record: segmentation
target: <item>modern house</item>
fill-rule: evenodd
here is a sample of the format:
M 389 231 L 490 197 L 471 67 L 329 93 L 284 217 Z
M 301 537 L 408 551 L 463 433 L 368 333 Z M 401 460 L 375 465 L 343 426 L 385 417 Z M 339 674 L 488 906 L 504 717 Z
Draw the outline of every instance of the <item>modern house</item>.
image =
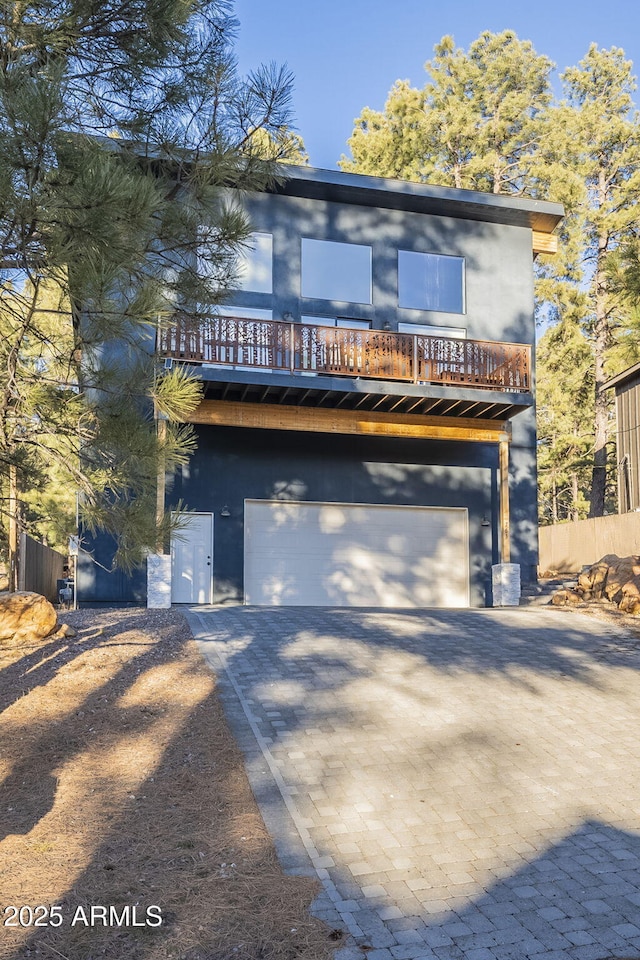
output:
M 558 204 L 291 166 L 284 183 L 271 191 L 242 197 L 253 223 L 252 249 L 243 266 L 242 286 L 217 315 L 198 325 L 183 314 L 159 338 L 157 349 L 167 364 L 187 364 L 203 378 L 205 397 L 195 415 L 199 449 L 182 472 L 165 480 L 168 505 L 182 501 L 194 512 L 184 533 L 172 543 L 171 592 L 172 602 L 421 607 L 490 605 L 492 564 L 519 563 L 523 583 L 535 580 L 537 563 L 536 446 L 533 358 L 533 257 L 555 250 L 553 232 L 563 213 Z M 79 601 L 145 602 L 144 584 L 79 565 Z

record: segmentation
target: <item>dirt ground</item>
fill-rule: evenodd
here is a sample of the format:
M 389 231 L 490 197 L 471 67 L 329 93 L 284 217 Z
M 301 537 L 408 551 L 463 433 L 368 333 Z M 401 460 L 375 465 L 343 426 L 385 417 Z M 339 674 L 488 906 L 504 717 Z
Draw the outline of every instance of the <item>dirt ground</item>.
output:
M 242 757 L 228 729 L 216 694 L 215 680 L 201 658 L 179 611 L 120 610 L 66 612 L 59 618 L 77 629 L 77 638 L 0 645 L 0 957 L 12 960 L 34 957 L 69 960 L 165 960 L 325 960 L 340 943 L 340 935 L 308 914 L 317 887 L 314 880 L 283 875 L 244 773 Z
M 574 613 L 584 614 L 595 618 L 606 624 L 614 626 L 624 631 L 626 635 L 622 641 L 611 633 L 609 641 L 605 640 L 605 646 L 621 647 L 626 650 L 640 646 L 640 616 L 621 612 L 614 604 L 604 600 L 593 600 L 592 601 L 577 603 L 555 608 L 559 613 L 570 615 Z

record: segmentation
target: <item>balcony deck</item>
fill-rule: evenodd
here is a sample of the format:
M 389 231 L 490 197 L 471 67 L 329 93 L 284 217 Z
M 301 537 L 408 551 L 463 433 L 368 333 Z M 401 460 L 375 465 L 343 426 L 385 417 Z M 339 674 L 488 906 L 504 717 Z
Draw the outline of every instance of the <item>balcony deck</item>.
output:
M 410 383 L 467 384 L 487 390 L 530 392 L 530 349 L 529 345 L 333 327 L 279 321 L 224 317 L 212 317 L 195 325 L 188 317 L 178 317 L 171 326 L 159 333 L 159 351 L 162 356 L 198 363 L 295 373 L 353 377 Z
M 236 317 L 211 317 L 196 323 L 188 316 L 179 316 L 158 333 L 158 355 L 201 367 L 207 395 L 221 399 L 317 406 L 340 406 L 370 410 L 424 413 L 504 419 L 531 405 L 531 349 L 528 345 L 323 326 Z

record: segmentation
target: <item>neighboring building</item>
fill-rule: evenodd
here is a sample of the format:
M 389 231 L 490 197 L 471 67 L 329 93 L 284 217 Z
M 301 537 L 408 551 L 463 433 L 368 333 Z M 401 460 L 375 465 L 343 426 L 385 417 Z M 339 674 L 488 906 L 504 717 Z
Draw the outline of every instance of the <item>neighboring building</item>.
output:
M 613 388 L 615 392 L 617 431 L 618 498 L 618 513 L 640 510 L 640 362 L 607 381 L 606 388 Z
M 532 256 L 553 250 L 562 208 L 555 204 L 300 167 L 287 168 L 288 181 L 271 192 L 242 196 L 255 230 L 241 288 L 217 317 L 198 327 L 181 315 L 157 345 L 167 363 L 188 363 L 202 375 L 206 396 L 194 418 L 199 433 L 198 451 L 178 475 L 167 480 L 167 503 L 185 502 L 195 513 L 183 537 L 172 544 L 173 602 L 202 603 L 242 600 L 257 604 L 424 606 L 481 606 L 491 602 L 491 566 L 499 561 L 519 563 L 524 584 L 537 578 L 536 440 L 532 356 L 534 337 Z M 80 565 L 80 602 L 145 600 L 143 583 L 113 578 Z

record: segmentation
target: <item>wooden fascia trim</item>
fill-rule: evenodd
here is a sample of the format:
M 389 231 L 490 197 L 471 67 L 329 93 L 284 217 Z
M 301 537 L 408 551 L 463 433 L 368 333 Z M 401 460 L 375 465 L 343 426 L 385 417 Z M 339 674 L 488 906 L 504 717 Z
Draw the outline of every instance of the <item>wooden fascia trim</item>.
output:
M 558 238 L 554 234 L 533 230 L 532 235 L 533 251 L 534 255 L 541 254 L 547 254 L 552 255 L 557 253 L 558 249 Z
M 449 440 L 496 443 L 510 440 L 510 434 L 504 421 L 417 415 L 388 414 L 363 411 L 221 401 L 217 400 L 203 400 L 188 420 L 197 424 L 308 432 L 438 440 Z

